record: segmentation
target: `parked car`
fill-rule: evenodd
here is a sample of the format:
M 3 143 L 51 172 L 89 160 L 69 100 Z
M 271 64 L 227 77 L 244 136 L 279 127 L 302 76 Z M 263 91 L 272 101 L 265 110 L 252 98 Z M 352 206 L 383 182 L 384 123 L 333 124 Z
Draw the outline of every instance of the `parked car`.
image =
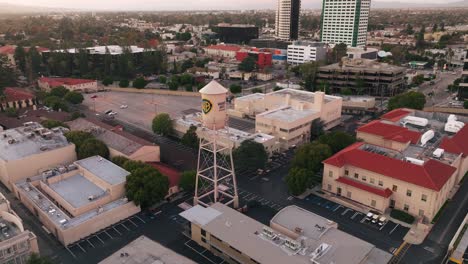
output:
M 387 221 L 387 219 L 386 218 L 382 216 L 382 217 L 379 218 L 378 224 L 379 226 L 383 226 Z
M 374 215 L 373 213 L 369 212 L 366 216 L 365 221 L 371 221 Z
M 121 104 L 120 109 L 127 109 L 128 107 L 128 105 L 122 105 Z
M 372 221 L 370 221 L 374 224 L 376 224 L 377 223 L 379 219 L 379 215 L 375 214 L 374 215 L 372 218 Z

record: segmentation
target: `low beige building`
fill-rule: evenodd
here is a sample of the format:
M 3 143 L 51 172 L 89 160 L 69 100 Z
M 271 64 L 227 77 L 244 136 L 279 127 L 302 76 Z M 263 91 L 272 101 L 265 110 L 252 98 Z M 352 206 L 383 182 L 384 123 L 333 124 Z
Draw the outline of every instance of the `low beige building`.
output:
M 26 264 L 29 257 L 32 253 L 39 253 L 39 250 L 36 235 L 29 230 L 25 230 L 22 221 L 16 213 L 11 208 L 7 199 L 0 193 L 0 263 L 5 263 Z
M 45 91 L 49 91 L 54 88 L 62 86 L 71 91 L 82 92 L 97 92 L 98 88 L 97 81 L 95 80 L 84 79 L 66 78 L 53 78 L 43 77 L 38 79 L 38 87 Z
M 376 101 L 374 97 L 366 96 L 342 96 L 343 100 L 342 111 L 343 113 L 354 114 L 361 114 L 372 113 L 376 111 Z
M 122 127 L 113 127 L 97 120 L 91 118 L 89 119 L 80 118 L 66 123 L 71 130 L 84 131 L 89 132 L 95 136 L 98 139 L 102 141 L 109 147 L 110 157 L 122 156 L 134 160 L 145 162 L 160 162 L 160 147 L 155 144 L 133 135 L 124 131 Z
M 0 180 L 11 190 L 16 182 L 38 174 L 44 169 L 53 166 L 57 166 L 61 164 L 68 164 L 76 160 L 75 145 L 67 141 L 63 134 L 64 129 L 58 128 L 50 130 L 43 127 L 39 123 L 29 122 L 20 127 L 0 132 Z
M 94 156 L 89 158 L 77 161 L 71 164 L 59 166 L 45 171 L 38 175 L 16 183 L 14 188 L 14 192 L 20 201 L 34 214 L 47 230 L 66 246 L 73 243 L 109 226 L 140 212 L 140 208 L 125 197 L 125 190 L 126 178 L 130 173 L 109 161 L 98 156 Z
M 233 116 L 246 117 L 255 118 L 256 126 L 256 132 L 271 135 L 278 139 L 281 149 L 287 149 L 293 146 L 308 142 L 310 138 L 311 123 L 318 118 L 324 122 L 326 130 L 340 124 L 341 120 L 342 102 L 342 98 L 334 96 L 326 95 L 322 92 L 312 92 L 290 89 L 284 89 L 266 94 L 257 93 L 234 99 L 234 109 L 230 109 L 228 113 Z
M 5 110 L 8 108 L 11 108 L 18 109 L 30 107 L 36 105 L 36 98 L 34 94 L 24 89 L 16 87 L 15 88 L 11 87 L 6 87 L 3 92 L 4 96 L 4 100 L 0 100 L 0 111 Z
M 207 208 L 198 205 L 179 214 L 190 222 L 186 233 L 192 240 L 223 259 L 228 263 L 259 264 L 281 263 L 296 264 L 321 263 L 354 264 L 388 263 L 392 255 L 382 250 L 378 249 L 373 245 L 350 235 L 338 229 L 338 224 L 296 206 L 289 206 L 284 208 L 271 219 L 269 227 L 235 210 L 220 203 L 216 203 Z
M 406 109 L 398 109 L 382 116 L 382 120 L 373 121 L 357 129 L 357 138 L 362 141 L 343 150 L 332 157 L 324 161 L 324 171 L 322 189 L 327 192 L 337 195 L 385 213 L 390 207 L 405 211 L 421 220 L 431 221 L 445 202 L 457 189 L 460 182 L 468 170 L 468 128 L 465 124 L 468 119 L 439 113 L 429 113 Z
M 197 264 L 195 262 L 150 239 L 145 236 L 141 236 L 136 239 L 110 256 L 98 263 L 101 264 L 114 264 L 118 263 L 145 264 Z

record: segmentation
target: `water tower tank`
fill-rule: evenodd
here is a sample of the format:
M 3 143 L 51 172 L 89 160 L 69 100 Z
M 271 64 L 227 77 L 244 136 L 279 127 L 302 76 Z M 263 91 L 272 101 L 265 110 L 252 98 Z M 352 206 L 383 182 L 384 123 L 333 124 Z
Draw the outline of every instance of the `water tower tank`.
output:
M 216 81 L 213 80 L 203 88 L 199 91 L 202 96 L 202 114 L 203 124 L 206 128 L 216 130 L 225 128 L 227 120 L 227 107 L 226 102 L 228 90 Z

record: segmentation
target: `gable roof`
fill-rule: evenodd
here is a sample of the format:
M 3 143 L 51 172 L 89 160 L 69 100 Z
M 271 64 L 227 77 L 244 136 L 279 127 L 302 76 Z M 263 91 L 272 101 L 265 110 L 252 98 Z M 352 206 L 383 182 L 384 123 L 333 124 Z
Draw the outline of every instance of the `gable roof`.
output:
M 159 171 L 162 175 L 166 176 L 169 180 L 169 187 L 171 187 L 178 186 L 180 182 L 181 177 L 181 173 L 177 170 L 171 167 L 170 166 L 160 162 L 149 162 L 151 163 L 147 163 Z
M 16 88 L 8 87 L 4 89 L 4 94 L 6 98 L 6 102 L 12 102 L 26 100 L 31 99 L 35 97 L 34 94 L 23 89 L 19 88 Z
M 442 141 L 440 145 L 440 149 L 441 148 L 448 152 L 458 154 L 462 154 L 464 158 L 465 157 L 468 156 L 468 125 L 465 125 L 459 132 L 452 137 L 450 139 L 449 137 L 445 137 Z
M 363 126 L 359 127 L 357 131 L 380 136 L 386 139 L 404 143 L 410 142 L 416 145 L 421 137 L 421 133 L 414 131 L 410 130 L 407 128 L 391 124 L 384 123 L 379 120 L 375 120 Z
M 413 112 L 408 109 L 404 109 L 400 108 L 401 109 L 396 109 L 389 112 L 380 117 L 382 118 L 381 119 L 390 121 L 395 122 L 399 121 L 399 120 Z
M 426 188 L 439 191 L 451 177 L 456 170 L 456 168 L 436 160 L 430 159 L 423 164 L 422 166 L 410 163 L 402 160 L 396 159 L 359 149 L 364 143 L 360 142 L 354 144 L 331 157 L 322 163 L 338 167 L 342 167 L 345 165 L 349 165 L 360 168 L 403 181 Z
M 40 80 L 38 81 L 47 83 L 51 86 L 54 87 L 64 85 L 74 85 L 90 83 L 96 82 L 96 80 L 86 79 L 65 78 L 54 78 L 42 77 L 38 79 Z

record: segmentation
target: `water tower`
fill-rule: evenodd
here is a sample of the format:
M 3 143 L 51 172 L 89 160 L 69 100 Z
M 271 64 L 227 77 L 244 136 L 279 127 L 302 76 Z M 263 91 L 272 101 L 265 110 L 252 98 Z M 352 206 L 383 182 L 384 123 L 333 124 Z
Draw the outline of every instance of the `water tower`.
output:
M 227 205 L 232 205 L 236 209 L 239 205 L 236 178 L 235 179 L 234 165 L 232 155 L 232 147 L 218 142 L 219 130 L 226 128 L 227 120 L 227 107 L 226 102 L 228 90 L 216 81 L 212 81 L 200 90 L 202 98 L 202 124 L 205 136 L 200 139 L 195 193 L 194 198 L 194 205 L 198 204 L 208 207 L 213 203 L 220 202 Z

